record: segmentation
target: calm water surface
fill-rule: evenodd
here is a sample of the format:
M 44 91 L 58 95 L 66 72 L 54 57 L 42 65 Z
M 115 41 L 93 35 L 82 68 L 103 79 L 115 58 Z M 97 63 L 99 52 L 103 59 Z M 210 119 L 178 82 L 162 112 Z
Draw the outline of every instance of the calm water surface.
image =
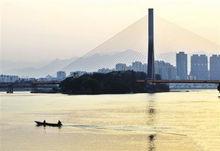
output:
M 32 94 L 23 92 L 11 94 L 0 93 L 1 110 L 0 111 L 1 118 L 0 123 L 1 128 L 0 133 L 1 139 L 0 150 L 3 151 L 220 151 L 220 101 L 216 90 L 201 90 L 203 91 L 183 92 L 176 92 L 152 94 L 105 95 L 97 95 L 89 96 L 83 95 L 71 96 L 59 94 Z M 64 125 L 62 128 L 40 127 L 35 126 L 34 120 L 39 120 L 43 121 L 44 119 L 50 122 L 56 122 L 60 119 Z

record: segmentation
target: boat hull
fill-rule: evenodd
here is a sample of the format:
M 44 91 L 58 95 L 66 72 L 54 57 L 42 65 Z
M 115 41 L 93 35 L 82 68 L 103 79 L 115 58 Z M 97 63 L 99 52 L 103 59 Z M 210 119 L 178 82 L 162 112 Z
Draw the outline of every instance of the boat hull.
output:
M 63 124 L 53 123 L 49 123 L 45 122 L 47 123 L 36 121 L 35 122 L 37 126 L 43 126 L 45 127 L 46 126 L 57 127 L 61 127 L 62 125 Z

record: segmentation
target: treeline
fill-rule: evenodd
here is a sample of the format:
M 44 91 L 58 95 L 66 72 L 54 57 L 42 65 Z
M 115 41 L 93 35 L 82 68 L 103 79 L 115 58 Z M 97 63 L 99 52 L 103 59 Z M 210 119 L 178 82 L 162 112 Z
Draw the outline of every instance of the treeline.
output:
M 105 74 L 100 73 L 86 74 L 80 77 L 76 78 L 71 77 L 67 78 L 63 81 L 62 82 L 60 86 L 61 90 L 62 93 L 71 94 L 113 94 L 134 93 L 141 93 L 153 91 L 152 90 L 157 92 L 164 91 L 169 91 L 169 87 L 168 86 L 163 84 L 151 86 L 147 85 L 144 83 L 138 83 L 137 80 L 145 80 L 147 76 L 144 72 L 124 71 L 116 71 Z M 159 76 L 156 77 L 159 78 Z

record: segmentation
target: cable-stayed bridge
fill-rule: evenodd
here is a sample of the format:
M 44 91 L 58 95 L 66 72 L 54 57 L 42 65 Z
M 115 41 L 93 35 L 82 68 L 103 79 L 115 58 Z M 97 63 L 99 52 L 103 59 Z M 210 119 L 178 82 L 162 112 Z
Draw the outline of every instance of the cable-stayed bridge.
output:
M 154 55 L 155 55 L 154 48 L 154 20 L 153 9 L 149 9 L 148 16 L 148 55 L 147 53 L 148 59 L 148 68 L 147 79 L 145 80 L 138 80 L 137 82 L 152 84 L 161 83 L 210 83 L 219 84 L 218 89 L 220 89 L 220 80 L 156 80 L 155 78 Z M 25 83 L 27 82 L 17 83 L 0 83 L 0 88 L 8 88 L 8 92 L 13 92 L 14 90 L 14 88 L 31 88 L 29 89 L 42 88 L 52 87 L 56 88 L 59 86 L 60 82 L 60 81 L 39 82 L 34 81 L 35 82 L 31 82 Z
M 148 68 L 147 79 L 145 80 L 140 80 L 136 82 L 145 82 L 149 84 L 165 83 L 210 83 L 219 84 L 218 89 L 220 92 L 220 80 L 159 80 L 155 79 L 155 75 L 154 58 L 154 18 L 153 9 L 149 9 L 148 14 L 148 48 Z

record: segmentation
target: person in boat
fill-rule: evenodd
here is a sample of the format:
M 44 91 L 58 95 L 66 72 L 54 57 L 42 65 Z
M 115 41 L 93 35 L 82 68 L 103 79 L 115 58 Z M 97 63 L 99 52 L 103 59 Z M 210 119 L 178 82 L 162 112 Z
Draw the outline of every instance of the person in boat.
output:
M 46 125 L 46 121 L 44 119 L 43 124 Z
M 62 125 L 61 121 L 59 119 L 58 121 L 58 125 Z

